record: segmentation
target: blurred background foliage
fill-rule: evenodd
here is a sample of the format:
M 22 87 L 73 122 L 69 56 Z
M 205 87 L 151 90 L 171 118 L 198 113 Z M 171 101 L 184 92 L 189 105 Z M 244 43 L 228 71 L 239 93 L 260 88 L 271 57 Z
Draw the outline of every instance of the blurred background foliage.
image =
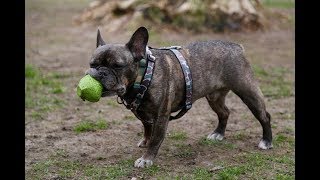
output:
M 176 30 L 185 29 L 194 32 L 214 31 L 215 32 L 235 31 L 252 30 L 263 30 L 270 27 L 270 23 L 268 19 L 271 14 L 266 7 L 274 6 L 281 7 L 294 7 L 294 0 L 262 0 L 205 0 L 201 1 L 193 0 L 178 0 L 174 1 L 166 0 L 96 0 L 91 2 L 87 8 L 82 13 L 75 16 L 73 20 L 74 24 L 79 24 L 91 22 L 102 24 L 113 30 L 133 26 L 136 24 L 147 23 L 153 26 L 165 27 Z

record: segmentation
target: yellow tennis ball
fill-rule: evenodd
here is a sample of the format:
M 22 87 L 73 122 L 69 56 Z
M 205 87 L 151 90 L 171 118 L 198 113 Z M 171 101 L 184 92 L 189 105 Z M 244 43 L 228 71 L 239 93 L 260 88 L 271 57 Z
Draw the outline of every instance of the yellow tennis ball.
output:
M 77 88 L 77 94 L 81 99 L 86 100 L 92 102 L 97 102 L 101 98 L 103 87 L 101 83 L 95 79 L 90 76 L 91 75 L 86 75 L 80 80 L 78 85 Z

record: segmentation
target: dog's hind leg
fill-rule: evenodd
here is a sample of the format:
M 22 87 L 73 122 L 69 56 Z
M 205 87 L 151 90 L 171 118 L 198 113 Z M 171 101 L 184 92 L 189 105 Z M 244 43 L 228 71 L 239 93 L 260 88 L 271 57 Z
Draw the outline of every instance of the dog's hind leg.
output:
M 247 82 L 243 82 L 241 86 L 237 86 L 237 88 L 232 90 L 242 99 L 242 100 L 248 107 L 256 118 L 260 123 L 262 127 L 263 131 L 263 136 L 258 146 L 261 149 L 268 149 L 272 148 L 272 132 L 270 123 L 271 119 L 270 115 L 266 110 L 265 104 L 263 99 L 263 95 L 260 89 L 255 82 L 250 84 L 248 84 L 248 80 Z
M 206 96 L 206 98 L 211 108 L 215 111 L 218 116 L 219 123 L 215 130 L 212 133 L 207 136 L 207 139 L 214 140 L 222 140 L 224 137 L 224 135 L 227 123 L 228 118 L 230 113 L 228 108 L 226 107 L 225 102 L 225 98 L 229 91 L 230 90 L 218 90 Z

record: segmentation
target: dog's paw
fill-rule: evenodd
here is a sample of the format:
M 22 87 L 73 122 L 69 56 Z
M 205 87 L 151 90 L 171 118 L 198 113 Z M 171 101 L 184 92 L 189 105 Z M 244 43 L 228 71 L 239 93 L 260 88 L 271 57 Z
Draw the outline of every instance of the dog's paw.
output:
M 143 139 L 136 145 L 141 148 L 145 148 L 148 147 L 147 141 L 144 139 Z
M 266 141 L 262 139 L 259 143 L 258 147 L 261 149 L 265 150 L 273 148 L 273 146 L 271 142 Z
M 143 168 L 148 167 L 153 165 L 153 161 L 151 160 L 145 159 L 142 157 L 138 159 L 137 159 L 134 164 L 134 167 L 141 168 Z
M 207 139 L 216 141 L 220 141 L 223 140 L 224 136 L 221 134 L 216 132 L 216 133 L 209 134 L 207 137 Z

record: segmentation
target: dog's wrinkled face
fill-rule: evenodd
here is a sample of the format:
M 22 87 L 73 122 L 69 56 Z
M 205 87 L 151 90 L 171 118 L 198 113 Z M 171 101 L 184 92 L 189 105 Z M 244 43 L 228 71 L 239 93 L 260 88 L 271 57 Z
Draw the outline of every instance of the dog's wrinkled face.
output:
M 134 61 L 132 56 L 129 50 L 126 46 L 118 45 L 110 45 L 106 44 L 108 45 L 103 45 L 98 47 L 93 54 L 90 63 L 90 69 L 86 72 L 96 79 L 103 85 L 104 89 L 102 96 L 109 96 L 118 94 L 120 96 L 124 95 L 126 91 L 126 87 L 128 86 L 130 82 L 134 81 L 137 75 L 135 70 L 137 65 Z
M 102 97 L 115 95 L 122 96 L 126 93 L 127 89 L 133 84 L 138 74 L 138 68 L 139 62 L 144 56 L 147 43 L 148 39 L 148 33 L 146 29 L 141 27 L 133 34 L 130 40 L 127 44 L 123 45 L 115 44 L 106 44 L 103 40 L 98 29 L 97 42 L 97 47 L 92 56 L 90 62 L 90 68 L 85 73 L 90 75 L 101 83 L 104 87 Z

